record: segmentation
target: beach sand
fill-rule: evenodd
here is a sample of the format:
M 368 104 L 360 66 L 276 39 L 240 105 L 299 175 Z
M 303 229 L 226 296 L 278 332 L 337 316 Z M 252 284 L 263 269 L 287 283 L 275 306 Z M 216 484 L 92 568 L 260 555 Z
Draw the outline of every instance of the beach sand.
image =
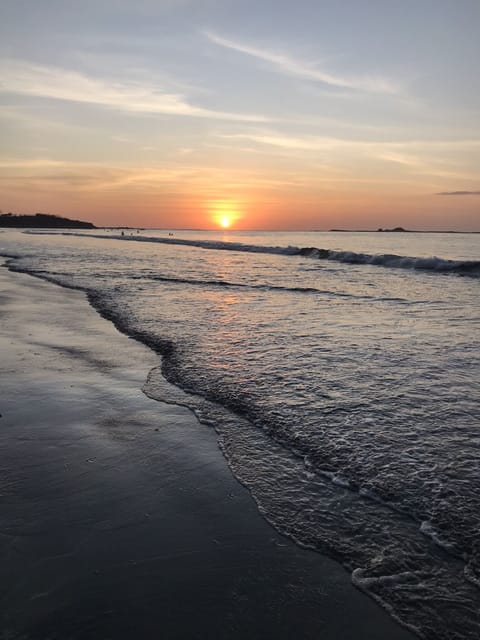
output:
M 350 575 L 334 561 L 299 547 L 279 534 L 261 517 L 247 490 L 234 479 L 219 449 L 212 429 L 200 424 L 189 410 L 149 399 L 140 391 L 150 369 L 159 363 L 156 353 L 121 334 L 90 307 L 84 294 L 1 268 L 0 273 L 0 426 L 1 462 L 0 557 L 1 593 L 0 638 L 72 639 L 241 639 L 406 640 L 413 637 L 389 618 L 388 614 L 351 585 Z

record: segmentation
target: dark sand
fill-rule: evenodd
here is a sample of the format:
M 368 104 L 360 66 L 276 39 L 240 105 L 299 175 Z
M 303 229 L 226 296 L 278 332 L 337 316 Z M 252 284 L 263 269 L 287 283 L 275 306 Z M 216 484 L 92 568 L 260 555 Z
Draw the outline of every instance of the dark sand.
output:
M 83 294 L 0 268 L 0 462 L 0 569 L 1 587 L 0 638 L 47 639 L 237 639 L 406 640 L 413 637 L 389 618 L 375 603 L 351 585 L 349 574 L 338 564 L 318 554 L 304 550 L 276 533 L 258 512 L 248 492 L 232 476 L 218 448 L 213 430 L 199 424 L 187 409 L 151 401 L 140 391 L 150 368 L 158 364 L 158 357 L 145 347 L 119 333 L 89 306 Z

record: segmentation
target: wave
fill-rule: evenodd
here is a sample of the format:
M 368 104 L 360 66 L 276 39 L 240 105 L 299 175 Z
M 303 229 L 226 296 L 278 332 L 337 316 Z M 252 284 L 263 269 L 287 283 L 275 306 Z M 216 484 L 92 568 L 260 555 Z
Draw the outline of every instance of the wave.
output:
M 312 287 L 293 287 L 269 284 L 252 284 L 248 283 L 232 282 L 225 280 L 212 280 L 188 278 L 181 278 L 157 275 L 143 276 L 145 275 L 134 276 L 130 275 L 129 279 L 150 280 L 166 283 L 177 284 L 185 284 L 195 286 L 214 287 L 238 289 L 243 289 L 273 292 L 284 292 L 304 294 L 317 294 L 333 298 L 344 298 L 366 300 L 370 300 L 380 302 L 388 302 L 409 303 L 411 302 L 403 298 L 393 297 L 383 297 L 351 294 L 338 291 L 334 291 Z
M 468 275 L 476 277 L 480 276 L 480 261 L 474 260 L 453 260 L 433 256 L 428 258 L 416 257 L 402 256 L 394 254 L 376 254 L 358 253 L 350 251 L 342 251 L 312 248 L 303 248 L 299 250 L 300 254 L 308 257 L 322 259 L 333 260 L 344 263 L 351 264 L 377 265 L 386 267 L 419 270 L 432 271 L 442 273 L 456 273 L 462 275 Z
M 213 250 L 222 250 L 270 254 L 293 255 L 298 255 L 301 251 L 298 247 L 292 246 L 287 247 L 275 246 L 253 245 L 238 242 L 209 240 L 187 239 L 172 237 L 158 237 L 135 235 L 90 234 L 70 232 L 55 233 L 42 231 L 27 231 L 23 233 L 34 235 L 54 235 L 71 236 L 87 238 L 113 239 L 125 241 L 142 242 L 189 246 Z
M 359 253 L 352 251 L 344 251 L 313 247 L 279 246 L 252 245 L 238 242 L 211 240 L 187 239 L 172 237 L 159 237 L 132 235 L 118 235 L 90 234 L 70 232 L 60 232 L 53 235 L 72 236 L 126 241 L 188 246 L 211 250 L 231 251 L 305 257 L 313 259 L 338 262 L 346 264 L 382 266 L 383 267 L 424 271 L 443 274 L 454 274 L 473 277 L 480 277 L 480 260 L 454 260 L 434 256 L 430 257 L 415 257 L 392 254 L 377 254 Z M 36 231 L 27 231 L 23 233 L 38 235 L 52 235 L 52 232 Z

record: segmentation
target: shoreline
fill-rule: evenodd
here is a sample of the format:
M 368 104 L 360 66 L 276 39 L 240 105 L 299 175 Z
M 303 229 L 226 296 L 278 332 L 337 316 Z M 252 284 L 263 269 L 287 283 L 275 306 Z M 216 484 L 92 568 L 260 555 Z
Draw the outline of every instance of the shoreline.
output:
M 140 391 L 150 370 L 159 364 L 159 357 L 151 349 L 125 336 L 91 307 L 84 292 L 67 288 L 3 267 L 0 271 L 1 327 L 0 331 L 1 367 L 0 436 L 4 454 L 0 477 L 3 499 L 0 521 L 2 596 L 0 636 L 25 639 L 62 638 L 115 639 L 159 637 L 177 640 L 219 638 L 253 638 L 345 640 L 411 640 L 415 636 L 395 623 L 383 609 L 352 585 L 350 576 L 336 561 L 300 547 L 276 532 L 262 517 L 248 491 L 233 476 L 217 444 L 215 431 L 199 423 L 190 410 L 150 399 Z

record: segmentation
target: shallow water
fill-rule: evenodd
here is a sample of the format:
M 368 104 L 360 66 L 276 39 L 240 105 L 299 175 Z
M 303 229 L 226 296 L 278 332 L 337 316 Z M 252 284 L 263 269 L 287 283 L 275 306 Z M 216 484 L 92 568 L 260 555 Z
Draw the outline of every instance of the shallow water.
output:
M 479 637 L 480 573 L 480 444 L 479 277 L 480 235 L 456 234 L 338 233 L 229 233 L 141 231 L 115 238 L 113 232 L 38 235 L 8 231 L 0 237 L 0 253 L 21 256 L 12 266 L 89 292 L 91 302 L 118 326 L 163 354 L 162 367 L 152 371 L 144 389 L 149 396 L 186 404 L 217 429 L 221 446 L 235 474 L 251 491 L 262 513 L 276 527 L 299 542 L 338 558 L 351 571 L 354 583 L 375 598 L 401 622 L 429 638 L 475 638 Z M 176 393 L 164 384 L 164 376 L 179 387 Z

